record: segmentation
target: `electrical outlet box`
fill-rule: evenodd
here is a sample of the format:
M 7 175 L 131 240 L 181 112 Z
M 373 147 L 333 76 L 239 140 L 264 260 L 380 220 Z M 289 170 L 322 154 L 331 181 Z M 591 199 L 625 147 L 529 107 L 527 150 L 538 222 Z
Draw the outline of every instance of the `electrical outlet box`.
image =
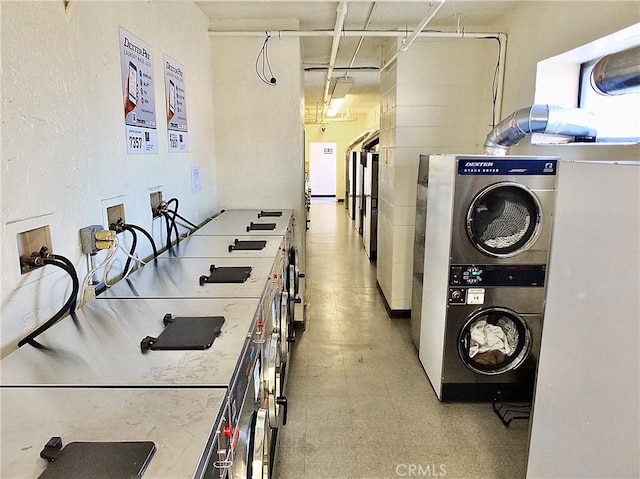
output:
M 48 225 L 22 232 L 17 234 L 18 248 L 20 263 L 21 274 L 25 274 L 41 266 L 35 266 L 25 261 L 27 258 L 31 258 L 32 253 L 37 252 L 44 246 L 48 249 L 49 252 L 53 252 L 50 231 L 50 227 Z
M 88 254 L 92 255 L 97 253 L 99 250 L 97 247 L 96 233 L 103 230 L 103 227 L 100 225 L 91 225 L 80 229 L 80 235 L 82 250 L 84 254 Z
M 118 204 L 106 208 L 107 220 L 107 225 L 110 229 L 114 229 L 111 227 L 119 221 L 120 219 L 122 223 L 126 223 L 125 214 L 124 204 Z
M 156 218 L 161 217 L 159 210 L 160 205 L 163 203 L 162 191 L 155 191 L 150 193 L 150 202 L 152 214 L 152 218 Z

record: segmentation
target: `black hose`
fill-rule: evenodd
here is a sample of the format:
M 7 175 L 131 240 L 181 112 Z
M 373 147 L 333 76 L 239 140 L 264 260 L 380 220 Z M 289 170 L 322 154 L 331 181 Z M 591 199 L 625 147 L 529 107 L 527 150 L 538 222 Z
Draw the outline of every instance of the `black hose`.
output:
M 137 243 L 137 235 L 135 231 L 131 229 L 132 230 L 128 230 L 132 235 L 133 239 L 131 248 L 129 254 L 125 263 L 123 273 L 123 277 L 127 276 L 131 263 L 132 257 L 134 254 L 136 249 Z
M 199 227 L 195 224 L 191 222 L 184 217 L 179 214 L 178 213 L 179 205 L 179 201 L 178 199 L 174 197 L 167 201 L 165 205 L 167 209 L 170 204 L 175 202 L 175 207 L 173 211 L 175 216 L 179 218 L 185 222 L 192 227 L 196 229 Z
M 28 343 L 36 347 L 43 347 L 33 339 L 57 323 L 67 312 L 74 314 L 79 290 L 79 280 L 72 263 L 66 258 L 59 255 L 50 255 L 52 259 L 46 258 L 42 260 L 42 265 L 53 265 L 67 272 L 72 280 L 72 293 L 61 309 L 48 320 L 32 332 L 18 342 L 18 348 Z
M 171 250 L 172 245 L 171 240 L 172 229 L 171 227 L 169 215 L 165 212 L 161 213 L 165 220 L 166 232 L 166 248 L 167 250 Z
M 199 227 L 182 216 L 180 215 L 176 212 L 176 216 L 180 219 L 182 220 L 195 229 L 196 229 Z
M 167 214 L 172 213 L 173 215 L 171 228 L 175 231 L 176 239 L 176 244 L 180 242 L 180 238 L 179 233 L 176 222 L 176 216 L 178 215 L 179 201 L 178 199 L 174 197 L 167 201 L 165 205 L 166 211 L 167 209 Z M 170 203 L 175 203 L 175 207 L 172 211 L 169 207 Z
M 126 229 L 130 231 L 132 230 L 136 230 L 142 233 L 146 236 L 150 243 L 153 251 L 154 258 L 155 258 L 159 255 L 158 254 L 155 242 L 152 236 L 144 229 L 143 228 L 133 224 L 125 224 L 123 229 Z
M 172 226 L 175 232 L 176 238 L 176 244 L 180 242 L 180 237 L 177 224 L 176 221 L 176 216 L 177 212 L 175 210 L 174 213 L 172 220 Z
M 168 209 L 168 208 L 171 203 L 175 203 L 176 207 L 175 205 L 174 211 L 177 213 L 179 206 L 179 201 L 176 197 L 172 198 L 165 203 L 165 208 Z
M 70 313 L 75 312 L 79 291 L 79 282 L 75 268 L 75 267 L 71 261 L 65 257 L 61 255 L 52 254 L 48 257 L 55 260 L 60 261 L 66 265 L 68 269 L 64 270 L 72 277 L 72 282 L 75 278 L 75 280 L 78 284 L 75 295 L 73 295 L 73 301 L 70 307 Z
M 171 228 L 174 232 L 176 235 L 176 244 L 180 243 L 180 234 L 178 231 L 178 226 L 176 222 L 176 216 L 175 211 L 165 213 L 169 216 L 173 213 L 173 218 L 171 218 Z

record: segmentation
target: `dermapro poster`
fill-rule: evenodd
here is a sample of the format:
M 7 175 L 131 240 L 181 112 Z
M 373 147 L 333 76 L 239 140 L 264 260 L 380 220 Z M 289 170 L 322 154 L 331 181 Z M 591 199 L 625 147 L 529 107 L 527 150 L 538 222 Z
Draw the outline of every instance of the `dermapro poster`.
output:
M 123 101 L 123 112 L 125 120 L 126 132 L 127 152 L 131 154 L 149 154 L 158 152 L 156 113 L 155 109 L 153 71 L 153 61 L 152 50 L 150 46 L 120 26 L 120 43 Z
M 188 137 L 188 132 L 185 89 L 184 66 L 179 63 L 168 56 L 164 54 L 165 96 L 169 152 L 187 152 L 189 144 Z

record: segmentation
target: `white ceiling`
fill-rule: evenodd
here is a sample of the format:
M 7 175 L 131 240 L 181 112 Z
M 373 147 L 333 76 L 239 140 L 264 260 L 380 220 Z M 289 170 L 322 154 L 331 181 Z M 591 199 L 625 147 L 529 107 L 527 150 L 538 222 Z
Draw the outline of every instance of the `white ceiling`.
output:
M 277 30 L 283 19 L 295 19 L 299 21 L 299 31 L 334 30 L 339 2 L 310 0 L 302 1 L 244 1 L 240 0 L 216 1 L 195 2 L 210 20 L 210 31 L 249 30 L 263 33 L 267 29 Z M 386 0 L 374 2 L 357 0 L 348 3 L 343 30 L 363 30 L 372 7 L 371 21 L 366 30 L 405 30 L 409 35 L 430 10 L 429 1 L 404 1 Z M 459 27 L 471 31 L 492 25 L 499 18 L 525 0 L 510 1 L 498 0 L 447 0 L 425 29 L 453 32 Z M 308 110 L 321 105 L 332 43 L 332 36 L 322 37 L 301 37 L 302 51 L 305 70 L 305 100 Z M 351 71 L 347 73 L 356 83 L 343 104 L 353 112 L 365 111 L 375 107 L 379 102 L 379 71 Z M 353 62 L 353 67 L 380 67 L 381 47 L 390 38 L 376 37 L 365 37 L 357 56 Z M 347 74 L 341 67 L 349 66 L 361 37 L 341 37 L 332 79 Z M 242 25 L 245 20 L 259 20 L 261 29 L 247 28 Z M 255 26 L 256 21 L 244 23 Z

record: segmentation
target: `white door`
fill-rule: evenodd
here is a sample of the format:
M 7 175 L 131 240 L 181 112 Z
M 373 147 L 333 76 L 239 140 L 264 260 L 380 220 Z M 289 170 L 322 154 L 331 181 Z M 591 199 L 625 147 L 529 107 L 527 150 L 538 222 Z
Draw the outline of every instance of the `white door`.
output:
M 310 174 L 311 196 L 323 196 L 336 197 L 336 143 L 316 143 L 312 142 L 310 145 Z

